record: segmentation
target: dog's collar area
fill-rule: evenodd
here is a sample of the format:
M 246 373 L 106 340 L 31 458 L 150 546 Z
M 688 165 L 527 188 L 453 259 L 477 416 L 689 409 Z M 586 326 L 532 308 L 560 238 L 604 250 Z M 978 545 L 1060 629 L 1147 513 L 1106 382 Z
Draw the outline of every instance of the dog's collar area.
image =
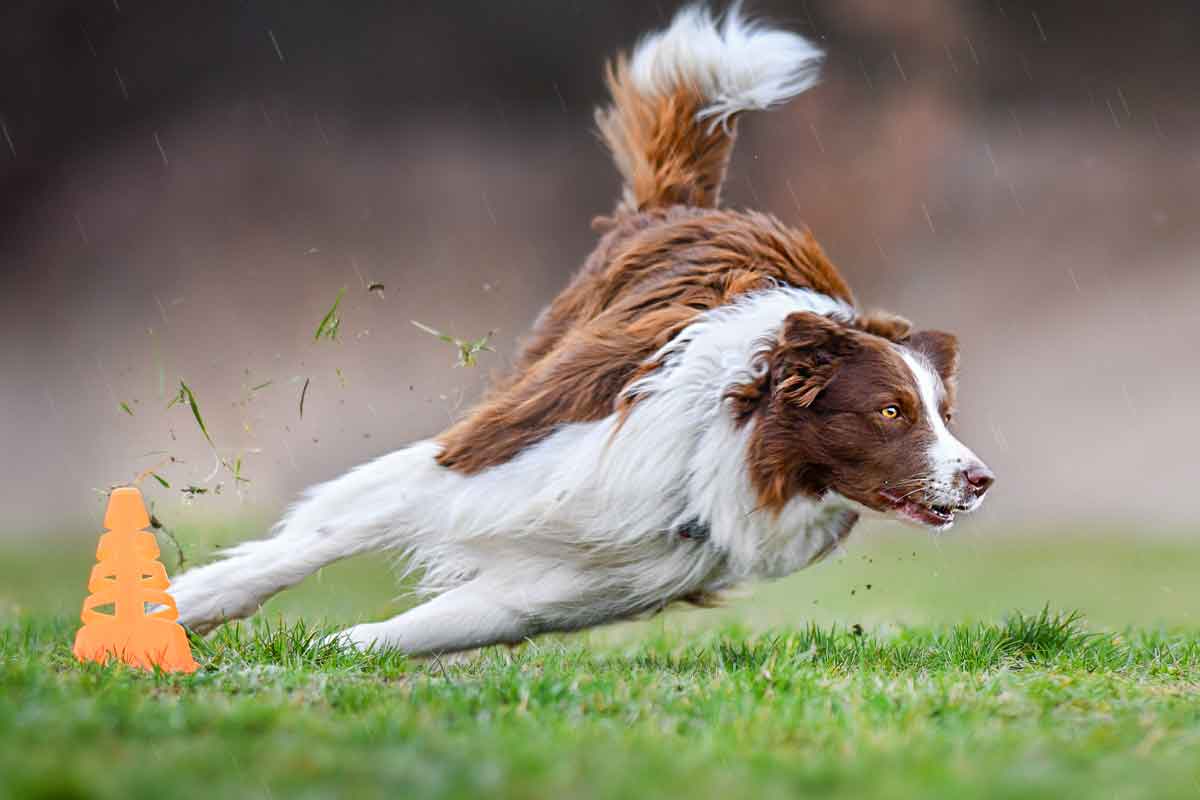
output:
M 710 538 L 711 533 L 710 526 L 706 523 L 698 519 L 693 519 L 676 528 L 676 532 L 679 537 L 683 539 L 698 541 L 705 541 Z

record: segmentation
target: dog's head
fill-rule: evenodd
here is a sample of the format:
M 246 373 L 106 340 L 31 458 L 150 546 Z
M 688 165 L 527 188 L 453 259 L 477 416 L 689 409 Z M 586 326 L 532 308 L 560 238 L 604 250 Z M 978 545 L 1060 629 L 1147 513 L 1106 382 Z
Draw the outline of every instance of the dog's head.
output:
M 940 530 L 951 526 L 957 513 L 976 510 L 995 477 L 982 461 L 951 433 L 955 396 L 958 348 L 954 335 L 936 331 L 910 332 L 908 323 L 898 317 L 878 315 L 846 323 L 802 311 L 788 316 L 775 339 L 764 344 L 755 381 L 734 388 L 729 395 L 736 414 L 747 424 L 753 417 L 748 468 L 762 506 L 779 509 L 795 495 L 824 496 L 833 491 L 874 511 Z

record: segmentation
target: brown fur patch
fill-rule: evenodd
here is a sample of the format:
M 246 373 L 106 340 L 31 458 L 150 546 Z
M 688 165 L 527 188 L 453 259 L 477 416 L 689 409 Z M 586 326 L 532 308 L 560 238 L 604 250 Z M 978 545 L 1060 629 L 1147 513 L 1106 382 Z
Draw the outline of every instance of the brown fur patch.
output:
M 634 87 L 627 57 L 622 55 L 606 68 L 606 83 L 613 99 L 612 105 L 596 112 L 596 124 L 625 181 L 625 191 L 617 212 L 627 214 L 676 205 L 715 209 L 735 137 L 736 121 L 732 120 L 725 126 L 698 123 L 695 117 L 705 104 L 704 98 L 692 87 L 680 87 L 668 95 L 656 96 L 643 94 Z
M 770 216 L 753 213 L 674 208 L 619 219 L 616 227 L 605 236 L 580 273 L 541 316 L 512 373 L 475 410 L 441 436 L 440 464 L 471 474 L 506 461 L 566 423 L 600 419 L 614 412 L 621 389 L 658 366 L 647 360 L 701 313 L 775 283 L 810 289 L 852 303 L 851 291 L 809 233 L 792 230 Z
M 868 333 L 899 343 L 906 341 L 912 331 L 912 323 L 904 317 L 885 311 L 875 310 L 866 314 L 861 315 L 854 321 L 854 326 Z

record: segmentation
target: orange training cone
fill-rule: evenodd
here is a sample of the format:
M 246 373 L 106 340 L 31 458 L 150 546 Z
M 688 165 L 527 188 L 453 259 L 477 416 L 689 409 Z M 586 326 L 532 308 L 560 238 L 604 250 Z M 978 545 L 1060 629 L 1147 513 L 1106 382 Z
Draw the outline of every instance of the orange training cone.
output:
M 88 584 L 89 596 L 84 600 L 81 617 L 84 624 L 77 634 L 73 651 L 78 660 L 105 663 L 111 658 L 139 668 L 192 672 L 200 666 L 193 659 L 185 631 L 177 622 L 178 612 L 173 598 L 165 592 L 170 583 L 164 567 L 157 559 L 160 552 L 153 534 L 143 530 L 150 525 L 140 491 L 132 486 L 113 490 L 105 515 L 104 527 L 109 531 L 101 536 L 97 551 L 98 564 L 93 568 Z M 113 604 L 113 614 L 98 612 L 95 607 Z M 146 605 L 166 606 L 147 614 Z

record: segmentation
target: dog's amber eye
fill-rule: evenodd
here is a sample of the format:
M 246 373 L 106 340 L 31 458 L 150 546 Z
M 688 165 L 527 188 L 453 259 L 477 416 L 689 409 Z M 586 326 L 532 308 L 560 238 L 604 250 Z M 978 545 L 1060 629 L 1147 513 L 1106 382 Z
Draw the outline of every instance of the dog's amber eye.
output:
M 900 412 L 897 406 L 893 405 L 888 406 L 883 408 L 880 413 L 884 416 L 883 417 L 890 420 L 898 417 Z

